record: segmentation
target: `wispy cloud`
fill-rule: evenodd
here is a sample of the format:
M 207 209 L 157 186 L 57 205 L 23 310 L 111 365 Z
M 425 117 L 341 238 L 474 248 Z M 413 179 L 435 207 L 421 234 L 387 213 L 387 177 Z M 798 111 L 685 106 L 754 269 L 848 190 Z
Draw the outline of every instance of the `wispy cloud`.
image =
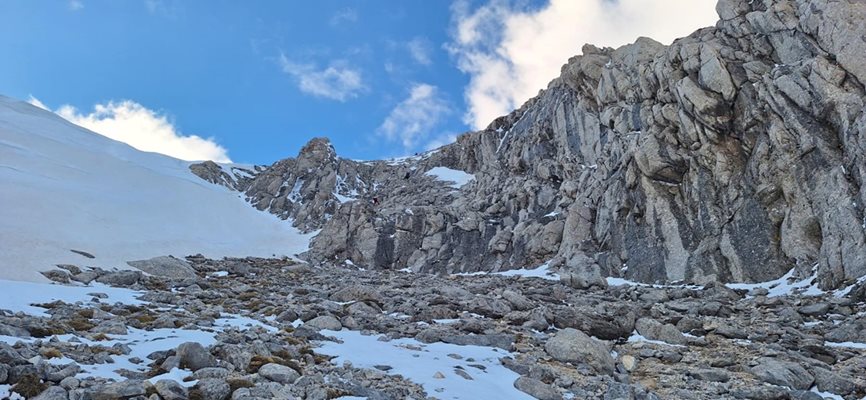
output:
M 406 43 L 406 47 L 411 57 L 416 63 L 424 65 L 430 65 L 432 61 L 431 57 L 432 47 L 430 43 L 427 39 L 420 37 L 416 37 Z
M 716 0 L 552 0 L 543 8 L 527 9 L 515 5 L 518 1 L 492 0 L 474 9 L 467 0 L 458 0 L 452 7 L 452 39 L 447 48 L 456 59 L 458 68 L 471 77 L 464 94 L 469 108 L 464 118 L 466 123 L 480 130 L 494 119 L 511 111 L 536 94 L 558 75 L 561 67 L 569 57 L 579 53 L 582 44 L 591 43 L 601 46 L 617 46 L 632 42 L 639 36 L 649 36 L 665 44 L 700 27 L 713 25 L 717 19 L 714 9 Z
M 357 11 L 355 9 L 348 7 L 336 11 L 332 16 L 329 21 L 329 25 L 333 27 L 337 27 L 342 26 L 348 24 L 357 22 L 359 18 Z
M 429 84 L 413 84 L 408 97 L 396 105 L 377 130 L 378 134 L 390 141 L 399 141 L 406 150 L 414 150 L 419 144 L 429 140 L 433 130 L 450 111 L 448 104 L 442 97 L 437 87 Z
M 215 142 L 214 138 L 205 138 L 195 135 L 186 135 L 180 132 L 166 115 L 149 109 L 131 100 L 124 100 L 95 105 L 93 111 L 84 114 L 70 105 L 63 105 L 54 112 L 73 123 L 115 140 L 126 143 L 140 150 L 160 153 L 183 160 L 211 160 L 219 162 L 231 162 L 226 149 Z M 49 108 L 32 95 L 28 101 L 35 106 L 48 110 Z
M 157 15 L 170 18 L 176 18 L 178 14 L 178 3 L 174 0 L 145 0 L 144 2 L 145 6 L 149 13 L 153 15 Z
M 84 4 L 82 1 L 78 0 L 69 0 L 67 4 L 70 11 L 78 11 L 84 8 Z
M 344 62 L 338 61 L 332 62 L 330 66 L 321 68 L 312 63 L 298 63 L 288 59 L 285 55 L 281 55 L 279 61 L 282 70 L 291 76 L 297 81 L 298 87 L 302 92 L 318 97 L 330 99 L 342 102 L 355 98 L 366 91 L 367 87 L 359 69 L 348 65 Z

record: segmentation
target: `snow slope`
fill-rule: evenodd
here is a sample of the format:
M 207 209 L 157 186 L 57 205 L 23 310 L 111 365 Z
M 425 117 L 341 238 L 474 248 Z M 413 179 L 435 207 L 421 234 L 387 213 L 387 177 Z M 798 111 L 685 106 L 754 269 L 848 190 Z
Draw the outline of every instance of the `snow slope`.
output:
M 129 268 L 124 262 L 162 255 L 184 256 L 199 253 L 210 257 L 291 255 L 307 250 L 310 235 L 301 235 L 285 221 L 250 207 L 238 194 L 224 187 L 207 183 L 191 173 L 186 162 L 155 153 L 146 153 L 74 125 L 49 112 L 20 101 L 0 96 L 0 278 L 35 281 L 45 280 L 37 271 L 52 269 L 54 264 L 62 263 L 107 268 Z M 88 252 L 96 257 L 91 259 L 69 251 L 73 249 Z

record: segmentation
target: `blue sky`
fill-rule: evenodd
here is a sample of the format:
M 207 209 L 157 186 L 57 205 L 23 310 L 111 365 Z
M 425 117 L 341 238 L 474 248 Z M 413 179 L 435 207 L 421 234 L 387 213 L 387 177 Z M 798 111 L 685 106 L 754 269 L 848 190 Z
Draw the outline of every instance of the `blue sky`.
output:
M 73 0 L 42 1 L 10 0 L 0 2 L 0 94 L 22 99 L 35 98 L 52 111 L 68 105 L 62 115 L 99 132 L 102 125 L 151 137 L 148 150 L 161 151 L 159 135 L 198 136 L 216 143 L 235 162 L 266 164 L 294 154 L 313 136 L 329 136 L 342 157 L 369 159 L 409 154 L 451 140 L 454 135 L 485 124 L 493 117 L 516 107 L 557 75 L 560 65 L 577 52 L 584 41 L 606 40 L 617 26 L 570 32 L 566 21 L 557 22 L 564 9 L 589 17 L 593 11 L 614 18 L 636 12 L 607 0 L 588 0 L 577 11 L 565 1 L 524 1 L 334 1 L 300 2 L 271 1 Z M 539 45 L 551 53 L 537 55 L 547 68 L 523 67 L 520 59 L 508 54 L 522 51 L 521 42 L 536 43 L 524 50 L 533 56 Z M 495 66 L 504 66 L 508 75 L 489 76 Z M 638 34 L 627 34 L 612 46 L 632 41 Z M 664 21 L 636 25 L 652 30 Z M 692 26 L 676 30 L 681 35 L 691 33 Z M 138 116 L 117 122 L 118 114 Z M 501 86 L 484 82 L 501 78 Z M 104 106 L 102 113 L 93 114 L 96 105 Z M 567 36 L 561 40 L 550 40 L 551 35 Z M 537 19 L 524 24 L 520 17 Z M 177 146 L 198 146 L 188 141 Z

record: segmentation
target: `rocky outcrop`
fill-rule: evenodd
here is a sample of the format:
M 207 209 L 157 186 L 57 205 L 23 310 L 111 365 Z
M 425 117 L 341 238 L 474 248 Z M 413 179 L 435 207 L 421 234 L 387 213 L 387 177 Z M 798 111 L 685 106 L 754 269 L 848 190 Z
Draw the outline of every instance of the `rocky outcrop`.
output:
M 402 160 L 359 162 L 338 158 L 328 142 L 316 138 L 294 159 L 283 160 L 259 172 L 243 190 L 256 207 L 292 220 L 306 231 L 320 230 L 307 257 L 316 262 L 350 262 L 368 267 L 437 272 L 493 271 L 533 266 L 550 261 L 549 265 L 584 277 L 590 272 L 648 282 L 767 281 L 795 268 L 804 273 L 817 265 L 821 287 L 839 287 L 866 273 L 866 189 L 864 87 L 866 80 L 866 3 L 852 1 L 758 0 L 720 0 L 717 6 L 721 21 L 665 46 L 645 37 L 618 49 L 583 47 L 582 55 L 571 58 L 547 89 L 512 113 L 493 121 L 487 129 L 462 135 L 456 142 L 432 152 Z M 476 179 L 458 190 L 423 173 L 438 165 L 472 173 Z

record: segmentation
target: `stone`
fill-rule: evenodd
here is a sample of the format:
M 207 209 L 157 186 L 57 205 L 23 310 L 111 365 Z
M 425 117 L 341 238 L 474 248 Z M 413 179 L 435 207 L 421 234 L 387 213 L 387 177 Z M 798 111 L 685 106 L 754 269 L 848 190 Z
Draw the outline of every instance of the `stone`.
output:
M 574 256 L 570 258 L 564 270 L 560 272 L 560 281 L 569 286 L 576 289 L 587 289 L 592 287 L 607 288 L 607 282 L 602 275 L 600 266 L 587 256 L 583 255 L 581 256 Z
M 342 329 L 342 325 L 339 320 L 332 316 L 328 315 L 322 315 L 305 322 L 304 326 L 312 328 L 315 330 L 329 330 L 338 331 Z
M 514 383 L 514 387 L 523 392 L 539 400 L 561 400 L 563 397 L 553 387 L 535 379 L 523 376 L 520 376 Z
M 630 355 L 623 355 L 620 359 L 620 361 L 625 369 L 626 371 L 631 372 L 635 370 L 637 366 L 637 359 L 634 357 Z
M 59 385 L 65 389 L 70 390 L 71 390 L 75 389 L 79 387 L 80 383 L 79 379 L 78 379 L 74 377 L 66 377 L 59 382 Z
M 154 388 L 163 400 L 187 400 L 188 396 L 187 389 L 174 380 L 166 379 L 161 379 L 154 384 Z
M 707 369 L 702 369 L 692 370 L 688 372 L 688 375 L 693 377 L 699 380 L 713 382 L 728 382 L 730 379 L 730 375 L 724 370 L 717 368 L 709 368 Z
M 545 351 L 552 357 L 557 360 L 565 362 L 578 363 L 584 363 L 590 366 L 600 373 L 608 374 L 612 374 L 614 370 L 614 360 L 611 356 L 607 347 L 601 342 L 588 336 L 582 332 L 571 328 L 566 328 L 558 332 L 548 340 L 544 347 Z
M 26 338 L 30 337 L 30 333 L 26 329 L 1 323 L 0 324 L 0 335 L 18 337 L 22 338 Z
M 815 384 L 819 391 L 833 393 L 842 396 L 846 396 L 856 391 L 855 379 L 852 376 L 827 370 L 822 368 L 817 367 L 810 370 L 810 371 L 815 378 Z
M 231 386 L 223 379 L 207 378 L 203 378 L 198 380 L 193 389 L 201 396 L 201 400 L 225 400 L 231 395 Z
M 815 316 L 824 315 L 828 313 L 830 309 L 830 304 L 825 302 L 820 302 L 801 307 L 796 310 L 801 314 L 808 316 Z
M 138 396 L 143 396 L 146 392 L 144 382 L 139 380 L 127 380 L 124 381 L 102 385 L 95 388 L 91 391 L 90 396 L 91 400 L 109 400 L 126 399 Z
M 784 386 L 794 389 L 807 390 L 811 387 L 815 380 L 813 376 L 797 363 L 782 361 L 770 358 L 762 358 L 757 360 L 758 364 L 751 368 L 751 372 L 764 382 L 770 383 L 775 385 Z
M 688 344 L 688 338 L 683 335 L 675 326 L 668 324 L 664 324 L 649 318 L 639 318 L 635 324 L 635 328 L 640 335 L 652 340 L 659 340 L 671 344 L 680 345 L 684 345 Z
M 178 346 L 176 350 L 176 354 L 179 359 L 181 368 L 187 368 L 193 371 L 196 371 L 203 368 L 219 366 L 218 365 L 216 358 L 206 349 L 199 343 L 191 342 L 185 342 Z
M 189 263 L 184 260 L 169 256 L 160 256 L 145 260 L 131 261 L 126 262 L 131 266 L 139 269 L 151 275 L 175 279 L 197 278 L 196 272 Z
M 208 379 L 224 379 L 228 377 L 230 372 L 226 369 L 221 367 L 208 367 L 206 368 L 202 368 L 194 372 L 192 376 L 195 380 Z
M 272 381 L 284 384 L 294 383 L 300 376 L 298 372 L 291 368 L 283 365 L 272 363 L 263 365 L 258 371 L 258 374 L 263 377 Z
M 58 386 L 51 386 L 37 396 L 30 398 L 33 400 L 67 400 L 68 396 L 67 390 L 62 387 Z
M 42 275 L 51 280 L 55 282 L 64 283 L 70 283 L 70 276 L 68 272 L 61 270 L 50 270 L 41 272 Z
M 126 287 L 138 283 L 142 275 L 140 271 L 119 271 L 115 272 L 111 272 L 101 275 L 96 278 L 96 281 L 108 285 Z

